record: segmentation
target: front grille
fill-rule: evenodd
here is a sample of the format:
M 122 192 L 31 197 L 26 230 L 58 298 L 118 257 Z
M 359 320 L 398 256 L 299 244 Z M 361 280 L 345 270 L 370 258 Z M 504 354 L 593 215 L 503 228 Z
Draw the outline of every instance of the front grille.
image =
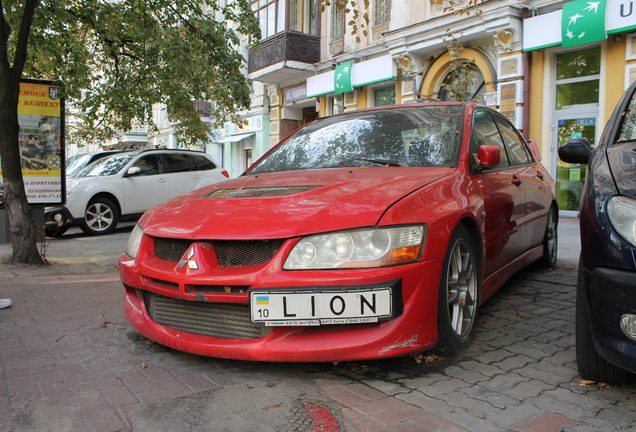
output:
M 271 332 L 271 328 L 258 325 L 251 322 L 249 305 L 241 304 L 206 302 L 179 300 L 147 292 L 143 292 L 144 301 L 150 317 L 156 322 L 167 327 L 199 335 L 233 339 L 256 339 L 264 337 Z
M 155 238 L 155 254 L 158 258 L 174 262 L 178 262 L 183 256 L 186 251 L 193 241 L 185 239 L 159 238 Z
M 268 187 L 248 188 L 226 189 L 219 189 L 212 192 L 208 195 L 208 198 L 220 198 L 224 199 L 239 198 L 266 197 L 275 197 L 292 195 L 307 191 L 321 186 L 284 186 L 282 187 Z
M 243 266 L 261 264 L 267 262 L 272 259 L 283 243 L 283 240 L 251 240 L 249 241 L 215 241 L 213 242 L 219 264 L 224 267 Z

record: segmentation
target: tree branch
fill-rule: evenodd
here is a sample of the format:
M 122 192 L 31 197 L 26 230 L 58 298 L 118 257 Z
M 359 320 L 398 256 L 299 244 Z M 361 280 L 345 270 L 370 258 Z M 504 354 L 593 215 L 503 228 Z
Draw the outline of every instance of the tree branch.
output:
M 22 20 L 19 33 L 13 65 L 13 71 L 15 75 L 19 77 L 21 76 L 26 62 L 27 54 L 28 41 L 35 10 L 38 6 L 39 0 L 27 0 L 25 4 Z

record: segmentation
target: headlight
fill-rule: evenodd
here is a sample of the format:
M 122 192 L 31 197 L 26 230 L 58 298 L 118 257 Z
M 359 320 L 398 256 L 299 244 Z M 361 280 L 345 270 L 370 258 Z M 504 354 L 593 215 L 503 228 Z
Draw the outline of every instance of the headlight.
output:
M 73 181 L 71 182 L 67 182 L 66 187 L 66 195 L 68 196 L 72 194 L 77 188 L 79 184 L 77 181 Z
M 609 200 L 607 209 L 609 218 L 612 225 L 619 234 L 633 246 L 636 246 L 636 201 L 635 199 L 622 196 L 614 196 Z
M 309 236 L 298 242 L 289 255 L 283 267 L 286 270 L 378 267 L 413 262 L 419 258 L 422 245 L 426 235 L 426 224 L 409 226 L 341 231 L 333 233 Z
M 143 236 L 143 231 L 140 226 L 136 224 L 131 233 L 128 240 L 126 249 L 125 253 L 132 258 L 136 258 L 139 248 L 141 240 Z

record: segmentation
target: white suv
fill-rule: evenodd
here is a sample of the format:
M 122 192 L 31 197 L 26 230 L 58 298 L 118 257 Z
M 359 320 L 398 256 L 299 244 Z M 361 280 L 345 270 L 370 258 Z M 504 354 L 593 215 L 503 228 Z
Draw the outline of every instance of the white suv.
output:
M 45 226 L 46 234 L 52 236 L 62 235 L 71 225 L 79 225 L 84 232 L 92 235 L 105 234 L 113 231 L 120 220 L 134 219 L 150 208 L 166 200 L 202 187 L 225 180 L 229 177 L 227 171 L 221 169 L 207 153 L 186 150 L 154 149 L 119 153 L 98 160 L 84 168 L 75 178 L 67 179 L 66 190 L 66 207 L 50 208 L 45 209 Z

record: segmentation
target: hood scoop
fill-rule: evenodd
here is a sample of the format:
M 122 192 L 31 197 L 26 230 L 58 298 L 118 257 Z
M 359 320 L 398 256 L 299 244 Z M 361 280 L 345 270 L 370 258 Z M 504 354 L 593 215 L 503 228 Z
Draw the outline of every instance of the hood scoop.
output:
M 265 197 L 276 197 L 293 195 L 317 188 L 322 186 L 283 186 L 281 187 L 252 187 L 225 189 L 219 189 L 214 191 L 207 195 L 207 198 L 222 199 L 242 198 Z

